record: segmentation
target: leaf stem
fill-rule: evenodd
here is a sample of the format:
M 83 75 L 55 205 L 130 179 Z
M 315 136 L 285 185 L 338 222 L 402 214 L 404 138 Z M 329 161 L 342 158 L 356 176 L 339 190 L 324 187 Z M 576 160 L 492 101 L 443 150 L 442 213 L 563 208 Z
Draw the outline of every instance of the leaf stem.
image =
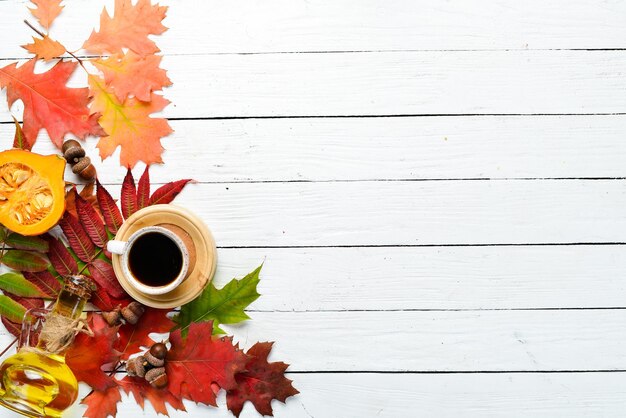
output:
M 32 25 L 28 20 L 24 19 L 24 23 L 35 32 L 40 36 L 41 36 L 43 39 L 46 35 Z

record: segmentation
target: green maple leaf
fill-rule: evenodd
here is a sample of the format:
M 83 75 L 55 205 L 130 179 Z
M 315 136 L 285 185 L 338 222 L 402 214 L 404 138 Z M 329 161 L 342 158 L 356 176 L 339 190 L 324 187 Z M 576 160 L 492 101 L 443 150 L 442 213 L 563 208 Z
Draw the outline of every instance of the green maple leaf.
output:
M 213 321 L 213 334 L 226 334 L 219 328 L 219 324 L 235 324 L 251 318 L 243 310 L 261 295 L 257 292 L 257 286 L 259 282 L 259 274 L 263 265 L 260 266 L 240 280 L 234 279 L 219 290 L 211 283 L 206 287 L 199 297 L 189 303 L 182 306 L 179 314 L 172 319 L 177 323 L 176 329 L 182 329 L 182 335 L 186 336 L 189 325 L 196 322 Z

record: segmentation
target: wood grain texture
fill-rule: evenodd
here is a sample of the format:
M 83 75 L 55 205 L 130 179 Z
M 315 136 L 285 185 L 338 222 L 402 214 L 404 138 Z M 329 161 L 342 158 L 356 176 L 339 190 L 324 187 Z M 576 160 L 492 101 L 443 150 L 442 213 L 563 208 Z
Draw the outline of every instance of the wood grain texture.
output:
M 458 418 L 459 416 L 471 418 L 499 417 L 526 418 L 530 416 L 540 418 L 569 418 L 580 415 L 591 418 L 619 417 L 626 407 L 626 375 L 622 373 L 556 374 L 470 374 L 466 375 L 360 374 L 293 374 L 288 376 L 302 393 L 283 404 L 276 401 L 272 403 L 275 417 L 282 418 L 338 417 L 345 418 L 379 417 L 394 418 L 417 415 L 427 417 Z M 225 418 L 233 416 L 225 409 L 225 400 L 223 395 L 218 398 L 219 409 L 186 404 L 189 414 L 175 411 L 170 414 L 174 418 L 182 418 L 191 416 Z M 118 417 L 155 416 L 154 410 L 148 404 L 144 413 L 131 399 L 124 396 Z M 247 404 L 244 408 L 241 418 L 259 418 L 252 405 Z M 85 408 L 75 405 L 66 418 L 79 418 Z
M 588 1 L 583 0 L 546 2 L 539 0 L 520 2 L 513 0 L 500 0 L 488 2 L 471 2 L 459 0 L 444 2 L 393 0 L 382 3 L 374 0 L 315 0 L 311 1 L 271 0 L 264 1 L 238 0 L 226 3 L 215 0 L 162 0 L 158 3 L 170 6 L 165 24 L 171 29 L 158 41 L 162 49 L 167 54 L 212 53 L 273 52 L 421 49 L 426 50 L 455 49 L 549 49 L 572 48 L 626 48 L 623 19 L 626 7 L 622 2 Z M 112 5 L 114 1 L 73 0 L 56 22 L 51 31 L 71 49 L 78 49 L 93 27 L 97 27 L 102 4 Z M 0 4 L 0 24 L 17 39 L 27 41 L 32 33 L 20 22 L 28 16 L 24 2 L 19 0 L 2 0 Z M 0 57 L 25 55 L 16 42 L 3 42 L 0 46 Z
M 240 277 L 264 261 L 259 290 L 262 296 L 251 306 L 251 310 L 312 311 L 326 310 L 479 309 L 567 308 L 622 307 L 626 298 L 623 273 L 626 269 L 623 246 L 531 246 L 527 247 L 413 248 L 303 248 L 219 249 L 219 264 L 214 283 L 219 287 L 235 277 Z
M 167 150 L 163 157 L 166 164 L 151 167 L 151 177 L 154 182 L 166 182 L 173 179 L 174 174 L 204 182 L 367 180 L 372 179 L 535 178 L 625 177 L 626 143 L 624 136 L 625 116 L 578 116 L 494 117 L 434 117 L 325 119 L 211 120 L 171 121 L 175 133 L 162 141 Z M 126 172 L 119 165 L 119 153 L 101 163 L 95 140 L 90 138 L 85 146 L 103 181 L 120 184 Z M 46 134 L 42 133 L 34 150 L 45 154 L 57 152 Z M 0 124 L 0 144 L 11 145 L 14 129 L 13 124 Z M 78 181 L 74 176 L 68 176 L 68 180 Z
M 177 203 L 197 213 L 208 225 L 214 234 L 218 247 L 271 246 L 439 245 L 607 242 L 622 242 L 626 228 L 626 220 L 623 209 L 626 204 L 626 189 L 621 181 L 553 181 L 527 181 L 367 182 L 223 184 L 198 184 L 188 186 L 177 199 Z
M 167 68 L 174 85 L 166 91 L 166 96 L 175 104 L 166 108 L 163 113 L 168 118 L 245 117 L 428 114 L 505 114 L 580 113 L 587 114 L 623 112 L 626 107 L 626 95 L 615 93 L 626 90 L 626 55 L 618 51 L 428 51 L 421 52 L 254 55 L 182 55 L 164 57 L 163 66 Z M 0 112 L 0 121 L 11 121 L 9 113 L 4 106 Z M 86 75 L 79 71 L 75 82 L 78 86 Z M 14 106 L 14 114 L 21 116 L 21 103 Z M 3 92 L 0 101 L 5 100 Z
M 289 363 L 291 371 L 382 371 L 440 372 L 445 371 L 557 371 L 626 370 L 626 354 L 622 348 L 626 333 L 626 310 L 561 310 L 557 311 L 522 311 L 440 312 L 404 311 L 390 312 L 251 312 L 252 320 L 236 326 L 222 326 L 246 349 L 258 341 L 276 341 L 270 359 Z M 3 329 L 0 342 L 3 346 L 13 338 Z

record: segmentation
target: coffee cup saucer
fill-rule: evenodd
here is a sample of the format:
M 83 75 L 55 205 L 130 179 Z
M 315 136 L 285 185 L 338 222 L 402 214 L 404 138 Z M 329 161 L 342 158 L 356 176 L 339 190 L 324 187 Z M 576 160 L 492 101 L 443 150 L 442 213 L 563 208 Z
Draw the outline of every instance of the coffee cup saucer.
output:
M 172 291 L 157 295 L 151 295 L 140 292 L 130 284 L 123 273 L 120 256 L 112 253 L 112 265 L 119 283 L 132 298 L 147 306 L 163 309 L 169 309 L 180 306 L 196 298 L 207 285 L 214 276 L 217 264 L 217 253 L 215 243 L 210 231 L 201 219 L 186 209 L 170 204 L 163 204 L 146 207 L 135 213 L 126 220 L 119 229 L 114 239 L 120 241 L 125 241 L 135 232 L 143 227 L 170 224 L 176 225 L 186 231 L 192 239 L 196 249 L 196 261 L 193 269 L 182 283 Z

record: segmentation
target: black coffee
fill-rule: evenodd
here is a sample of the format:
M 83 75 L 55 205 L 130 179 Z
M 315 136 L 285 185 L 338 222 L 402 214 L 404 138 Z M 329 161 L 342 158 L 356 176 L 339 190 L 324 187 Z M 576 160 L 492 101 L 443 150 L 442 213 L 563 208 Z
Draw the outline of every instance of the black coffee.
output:
M 149 232 L 136 239 L 129 252 L 129 266 L 132 274 L 138 281 L 148 286 L 156 287 L 166 285 L 172 282 L 179 274 L 182 268 L 183 262 L 183 256 L 177 244 L 167 236 L 157 232 Z

